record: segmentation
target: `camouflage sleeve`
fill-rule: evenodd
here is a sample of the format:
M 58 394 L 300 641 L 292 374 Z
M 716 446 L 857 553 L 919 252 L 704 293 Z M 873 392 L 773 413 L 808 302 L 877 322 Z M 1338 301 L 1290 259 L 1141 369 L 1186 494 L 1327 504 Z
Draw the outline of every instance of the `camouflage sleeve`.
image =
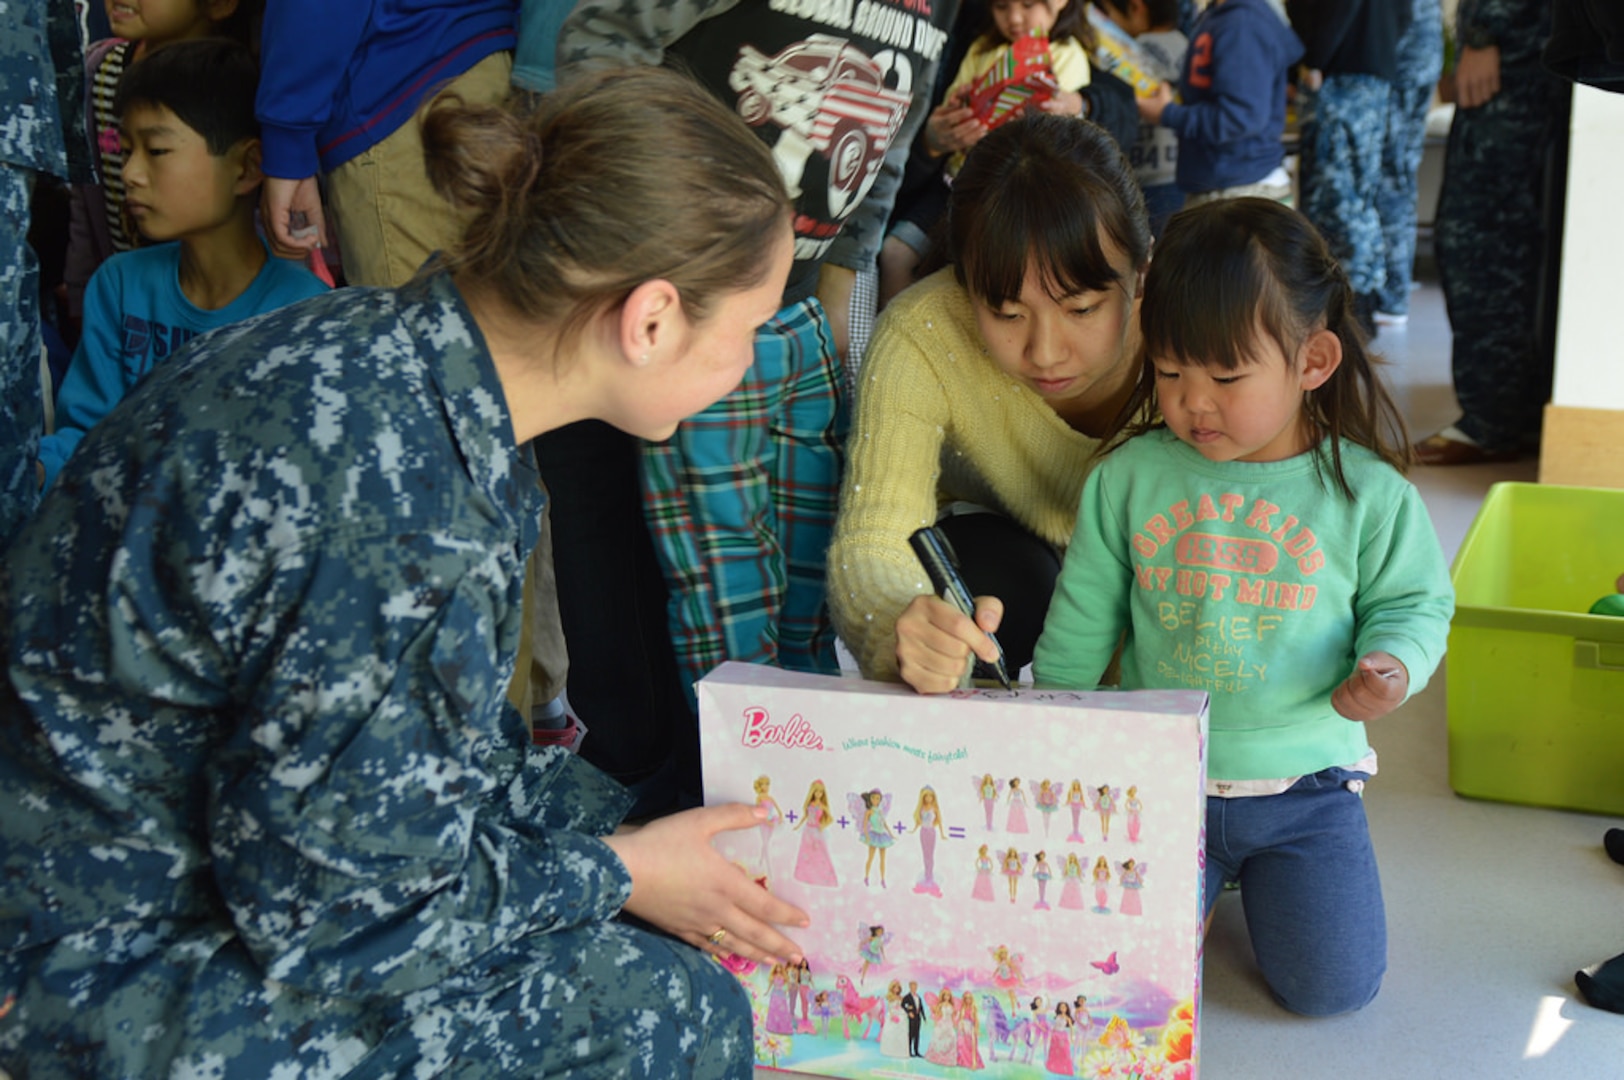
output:
M 55 70 L 58 106 L 61 118 L 67 168 L 65 178 L 74 183 L 89 182 L 95 178 L 86 119 L 86 87 L 83 40 L 75 5 L 53 2 L 49 8 L 49 43 Z
M 559 32 L 556 45 L 557 79 L 560 86 L 587 72 L 608 67 L 644 65 L 657 66 L 663 62 L 665 50 L 703 20 L 713 18 L 735 7 L 741 0 L 582 0 L 566 19 Z
M 44 0 L 23 0 L 5 4 L 0 22 L 0 117 L 0 162 L 64 177 L 70 176 L 70 149 L 67 144 L 73 125 L 60 122 L 60 109 L 82 102 L 82 96 L 75 94 L 70 102 L 61 100 L 62 93 L 73 93 L 73 77 L 82 80 L 82 54 L 70 55 L 77 42 L 67 40 L 63 32 L 64 17 L 72 25 L 72 5 Z M 76 130 L 83 136 L 82 122 Z
M 598 837 L 620 819 L 625 797 L 574 759 L 552 752 L 523 758 L 515 751 L 496 634 L 510 612 L 502 561 L 487 545 L 444 533 L 384 536 L 353 529 L 278 556 L 263 585 L 215 580 L 203 591 L 218 643 L 263 673 L 243 703 L 246 733 L 214 765 L 207 819 L 216 882 L 243 940 L 270 977 L 316 992 L 347 997 L 408 994 L 476 966 L 481 954 L 523 936 L 612 918 L 631 893 L 625 866 Z M 129 611 L 132 628 L 158 627 L 166 612 Z M 126 591 L 137 606 L 143 587 L 136 581 Z M 180 686 L 172 679 L 154 667 L 154 680 Z M 188 669 L 200 662 L 194 655 L 176 659 Z
M 1550 0 L 1462 0 L 1457 12 L 1460 40 L 1469 42 L 1473 37 L 1486 37 L 1501 48 L 1502 53 L 1511 52 L 1521 55 L 1532 49 L 1536 54 L 1549 32 L 1549 16 Z

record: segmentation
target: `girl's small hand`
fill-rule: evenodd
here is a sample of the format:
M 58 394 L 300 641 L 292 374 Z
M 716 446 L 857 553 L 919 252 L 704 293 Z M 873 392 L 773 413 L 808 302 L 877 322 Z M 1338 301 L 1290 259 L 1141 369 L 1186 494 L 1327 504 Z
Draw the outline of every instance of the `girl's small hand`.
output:
M 767 819 L 766 809 L 738 803 L 689 810 L 653 820 L 635 831 L 619 832 L 604 839 L 629 870 L 634 887 L 624 909 L 694 946 L 718 954 L 729 953 L 759 962 L 799 959 L 803 954 L 795 943 L 774 928 L 776 924 L 806 928 L 811 923 L 805 912 L 762 889 L 740 868 L 723 857 L 710 842 L 721 831 L 755 828 Z M 718 944 L 710 938 L 718 929 L 727 931 Z
M 945 601 L 933 595 L 923 594 L 914 598 L 898 619 L 896 630 L 899 673 L 904 681 L 921 694 L 943 693 L 956 689 L 973 662 L 972 653 L 988 663 L 997 662 L 998 650 L 987 634 L 996 631 L 1003 614 L 1002 602 L 994 597 L 976 597 L 976 616 L 973 620 Z
M 976 144 L 986 133 L 985 125 L 977 118 L 963 95 L 954 95 L 937 107 L 928 117 L 925 129 L 926 148 L 934 156 L 938 157 L 968 149 Z
M 1084 116 L 1084 99 L 1080 92 L 1072 91 L 1059 91 L 1041 103 L 1039 107 L 1043 111 L 1051 114 L 1071 116 Z
M 1409 681 L 1407 670 L 1399 660 L 1388 653 L 1377 651 L 1368 654 L 1360 659 L 1354 672 L 1333 692 L 1332 705 L 1339 714 L 1352 721 L 1370 721 L 1386 715 L 1404 701 L 1408 693 Z
M 1159 124 L 1164 110 L 1174 99 L 1173 90 L 1169 83 L 1164 81 L 1148 96 L 1136 99 L 1136 104 L 1142 120 L 1153 125 Z

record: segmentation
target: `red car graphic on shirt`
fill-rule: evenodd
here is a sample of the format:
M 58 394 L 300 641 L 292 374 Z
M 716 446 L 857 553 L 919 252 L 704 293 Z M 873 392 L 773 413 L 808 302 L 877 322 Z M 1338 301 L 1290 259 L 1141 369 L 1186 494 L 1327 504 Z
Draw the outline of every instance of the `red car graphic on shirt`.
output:
M 830 35 L 814 34 L 770 57 L 751 46 L 742 46 L 728 83 L 738 95 L 737 112 L 753 127 L 773 122 L 783 130 L 773 151 L 792 193 L 798 196 L 807 160 L 815 151 L 828 161 L 828 209 L 833 218 L 843 217 L 865 195 L 909 109 L 909 90 L 887 87 L 883 68 L 851 42 Z

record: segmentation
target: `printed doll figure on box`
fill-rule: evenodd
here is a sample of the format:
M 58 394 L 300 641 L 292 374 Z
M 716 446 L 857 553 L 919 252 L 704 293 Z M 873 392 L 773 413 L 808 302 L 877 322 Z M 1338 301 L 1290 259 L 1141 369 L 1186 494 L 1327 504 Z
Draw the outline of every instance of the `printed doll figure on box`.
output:
M 957 1063 L 960 1067 L 976 1070 L 986 1068 L 979 1047 L 980 1021 L 972 990 L 964 990 L 960 998 L 958 1024 L 959 1033 Z
M 773 833 L 784 817 L 782 810 L 770 793 L 770 778 L 765 775 L 757 776 L 753 784 L 756 805 L 767 811 L 758 828 L 761 838 L 761 847 L 759 863 L 762 870 L 770 879 L 772 875 L 770 857 L 770 843 Z
M 1094 790 L 1092 802 L 1099 815 L 1102 840 L 1109 840 L 1111 819 L 1121 795 L 1121 788 L 1111 788 L 1108 784 L 1101 784 Z
M 888 1057 L 906 1058 L 910 1056 L 908 1042 L 908 1022 L 903 1006 L 903 992 L 900 980 L 893 979 L 889 984 L 885 998 L 885 1009 L 880 1041 L 880 1053 Z
M 1038 899 L 1034 905 L 1034 909 L 1046 911 L 1051 909 L 1046 897 L 1047 886 L 1053 875 L 1052 868 L 1047 859 L 1046 852 L 1040 850 L 1035 857 L 1032 873 L 1033 878 L 1037 885 L 1038 891 Z
M 816 992 L 813 1002 L 812 1014 L 816 1019 L 816 1034 L 826 1034 L 830 1027 L 830 1022 L 839 1012 L 839 1006 L 832 1001 L 827 990 Z
M 1127 789 L 1124 807 L 1127 817 L 1127 830 L 1128 840 L 1132 843 L 1139 843 L 1142 818 L 1143 805 L 1137 794 L 1138 790 L 1137 786 L 1131 786 Z
M 810 964 L 804 956 L 799 960 L 788 965 L 790 980 L 791 1004 L 792 1014 L 798 1006 L 800 1017 L 797 1027 L 797 1033 L 812 1034 L 814 1029 L 811 1019 L 811 1004 L 814 991 Z
M 1016 903 L 1020 878 L 1024 876 L 1028 854 L 1019 852 L 1015 847 L 1009 847 L 1001 858 L 1001 871 L 1007 880 L 1010 903 Z
M 1111 871 L 1108 861 L 1104 855 L 1100 855 L 1095 862 L 1092 873 L 1095 897 L 1095 906 L 1093 910 L 1097 913 L 1106 914 L 1110 913 L 1108 889 L 1111 883 Z
M 920 837 L 923 871 L 913 891 L 920 894 L 941 897 L 942 892 L 934 877 L 934 857 L 937 840 L 946 836 L 945 826 L 934 789 L 927 785 L 921 789 L 914 816 L 914 830 Z
M 861 985 L 870 967 L 885 964 L 884 949 L 894 935 L 887 933 L 883 925 L 859 924 L 858 930 L 859 940 L 857 953 L 861 960 L 861 964 L 858 983 Z
M 1130 858 L 1117 864 L 1120 885 L 1123 891 L 1118 910 L 1121 915 L 1142 915 L 1142 906 L 1140 896 L 1144 875 L 1148 869 L 1148 865 Z
M 1056 1004 L 1054 1016 L 1049 1026 L 1048 1050 L 1046 1068 L 1052 1075 L 1073 1075 L 1072 1050 L 1075 1031 L 1075 1023 L 1070 1004 L 1062 1000 Z
M 794 828 L 802 833 L 794 873 L 794 879 L 806 884 L 824 887 L 838 887 L 838 879 L 831 861 L 824 832 L 832 822 L 826 787 L 822 780 L 815 780 L 810 784 L 801 819 Z
M 864 884 L 869 886 L 871 873 L 877 852 L 879 867 L 879 881 L 882 888 L 886 887 L 886 851 L 895 841 L 887 821 L 892 795 L 874 789 L 861 793 L 847 793 L 848 809 L 858 824 L 858 838 L 868 849 L 864 870 Z
M 1015 992 L 1025 981 L 1023 968 L 1024 954 L 1014 953 L 1003 943 L 989 950 L 994 963 L 991 981 L 993 985 L 1004 991 L 1009 1001 L 1009 1010 L 1012 1015 L 1017 1007 Z
M 1067 838 L 1067 842 L 1084 843 L 1084 838 L 1080 830 L 1080 817 L 1087 804 L 1087 797 L 1083 786 L 1080 780 L 1073 779 L 1068 788 L 1065 800 L 1071 815 L 1071 831 Z
M 1008 783 L 1008 806 L 1006 824 L 1006 831 L 1013 834 L 1026 834 L 1029 830 L 1026 813 L 1027 799 L 1019 778 L 1011 778 Z
M 766 1030 L 774 1034 L 793 1034 L 795 1026 L 793 1020 L 793 1005 L 788 966 L 781 962 L 773 965 L 769 977 L 768 1007 L 765 1024 Z
M 1045 837 L 1049 837 L 1052 818 L 1058 809 L 1060 800 L 1060 793 L 1059 786 L 1047 779 L 1043 779 L 1040 783 L 1035 799 L 1036 808 L 1042 814 Z
M 952 990 L 945 986 L 936 994 L 926 993 L 926 1001 L 932 1021 L 932 1034 L 924 1055 L 926 1060 L 938 1065 L 957 1066 L 957 1002 Z
M 1068 910 L 1083 910 L 1086 906 L 1083 895 L 1082 883 L 1084 874 L 1082 863 L 1074 852 L 1066 856 L 1062 872 L 1063 885 L 1058 907 Z
M 975 781 L 976 796 L 982 801 L 985 817 L 985 826 L 988 832 L 994 831 L 994 815 L 998 798 L 1003 789 L 1003 781 L 994 779 L 992 774 L 984 774 Z
M 994 892 L 992 878 L 996 865 L 989 852 L 989 845 L 981 844 L 975 862 L 976 874 L 971 894 L 972 899 L 990 902 L 994 899 Z

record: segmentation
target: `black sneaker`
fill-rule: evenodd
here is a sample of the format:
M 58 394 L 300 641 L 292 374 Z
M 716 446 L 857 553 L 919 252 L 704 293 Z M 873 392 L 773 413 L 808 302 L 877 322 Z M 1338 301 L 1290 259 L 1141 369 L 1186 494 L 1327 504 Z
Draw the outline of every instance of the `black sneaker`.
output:
M 1617 863 L 1624 864 L 1624 828 L 1615 828 L 1607 829 L 1604 838 L 1604 848 L 1609 857 Z

